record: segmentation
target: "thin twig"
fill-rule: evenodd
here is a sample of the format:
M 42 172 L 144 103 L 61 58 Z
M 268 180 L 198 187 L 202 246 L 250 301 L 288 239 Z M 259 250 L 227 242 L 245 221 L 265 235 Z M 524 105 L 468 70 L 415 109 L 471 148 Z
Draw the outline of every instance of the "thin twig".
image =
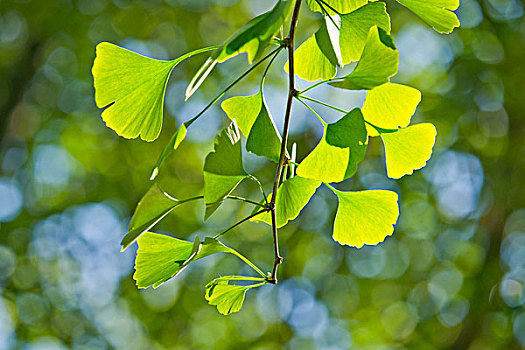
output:
M 268 211 L 267 209 L 263 209 L 243 219 L 230 227 L 212 238 L 217 239 L 219 238 L 225 234 L 230 231 L 234 228 L 251 219 L 252 218 L 257 216 L 263 213 Z
M 294 42 L 295 32 L 302 0 L 296 0 L 292 16 L 290 27 L 289 34 L 286 40 L 286 48 L 288 49 L 289 59 L 288 65 L 289 77 L 289 90 L 286 110 L 285 114 L 280 156 L 279 163 L 277 167 L 273 190 L 273 194 L 270 202 L 270 206 L 272 221 L 272 227 L 275 257 L 273 270 L 268 282 L 275 284 L 277 284 L 277 273 L 279 265 L 283 262 L 283 258 L 280 256 L 276 218 L 275 202 L 284 164 L 286 159 L 287 141 L 288 137 L 292 105 L 293 99 L 297 92 L 295 88 L 294 55 Z

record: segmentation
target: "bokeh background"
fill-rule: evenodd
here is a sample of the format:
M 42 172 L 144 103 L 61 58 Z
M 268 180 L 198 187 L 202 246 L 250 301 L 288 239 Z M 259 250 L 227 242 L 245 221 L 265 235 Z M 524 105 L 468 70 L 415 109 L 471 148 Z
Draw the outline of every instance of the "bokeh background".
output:
M 214 256 L 203 260 L 157 290 L 137 290 L 131 277 L 136 246 L 121 254 L 118 247 L 137 201 L 151 184 L 148 180 L 154 163 L 177 125 L 191 117 L 248 65 L 244 55 L 219 66 L 196 95 L 184 103 L 184 87 L 206 57 L 197 56 L 176 67 L 167 90 L 164 131 L 156 143 L 124 140 L 105 126 L 94 104 L 91 71 L 96 43 L 110 41 L 149 56 L 165 59 L 221 42 L 253 16 L 271 7 L 274 1 L 246 0 L 1 0 L 0 13 L 0 349 L 516 349 L 525 348 L 525 118 L 525 31 L 524 4 L 519 0 L 462 0 L 458 14 L 463 26 L 451 36 L 438 35 L 407 10 L 388 0 L 395 41 L 401 53 L 400 73 L 393 80 L 420 88 L 425 95 L 414 120 L 434 122 L 440 132 L 433 157 L 427 168 L 397 182 L 386 178 L 382 144 L 374 139 L 356 177 L 338 186 L 343 189 L 388 188 L 401 194 L 401 217 L 394 235 L 378 246 L 359 249 L 340 246 L 330 238 L 337 199 L 325 188 L 320 188 L 298 219 L 280 232 L 285 263 L 280 270 L 281 284 L 250 292 L 241 312 L 224 318 L 203 299 L 204 284 L 220 275 L 251 272 L 232 256 Z M 217 105 L 191 127 L 187 139 L 160 171 L 160 186 L 176 197 L 185 198 L 203 193 L 202 166 L 215 134 L 228 120 Z M 251 211 L 250 207 L 230 202 L 203 225 L 203 203 L 181 206 L 156 229 L 183 238 L 216 234 Z M 223 240 L 268 271 L 273 257 L 270 229 L 263 224 L 249 223 L 227 234 Z M 297 102 L 294 107 L 291 141 L 297 142 L 300 160 L 320 138 L 321 129 L 316 118 Z M 283 54 L 271 70 L 265 92 L 273 117 L 281 129 L 286 88 Z M 364 94 L 320 87 L 312 95 L 347 109 L 362 105 Z M 252 155 L 245 155 L 246 166 L 270 187 L 275 167 Z M 316 30 L 317 17 L 304 7 L 299 22 L 299 43 Z M 247 95 L 256 91 L 260 69 L 231 93 Z M 237 192 L 256 199 L 257 188 L 246 182 Z M 332 111 L 316 108 L 330 121 L 337 117 Z

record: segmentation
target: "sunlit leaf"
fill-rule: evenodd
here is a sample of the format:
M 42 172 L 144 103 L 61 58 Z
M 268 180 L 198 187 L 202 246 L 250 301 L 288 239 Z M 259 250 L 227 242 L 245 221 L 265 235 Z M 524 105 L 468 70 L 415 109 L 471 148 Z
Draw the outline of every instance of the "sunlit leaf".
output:
M 353 61 L 358 61 L 361 56 L 371 27 L 375 25 L 382 29 L 389 34 L 391 29 L 390 18 L 387 12 L 385 3 L 379 2 L 375 3 L 370 3 L 352 12 L 341 16 L 340 45 L 343 64 L 347 64 Z
M 122 249 L 123 250 L 130 246 L 142 234 L 149 230 L 166 216 L 181 203 L 177 200 L 161 190 L 156 183 L 154 184 L 143 197 L 139 202 L 134 213 L 129 225 L 129 231 L 121 241 Z
M 341 81 L 333 82 L 329 84 L 339 88 L 354 90 L 368 90 L 388 82 L 390 78 L 398 72 L 399 52 L 395 47 L 391 38 L 383 29 L 373 26 L 370 30 L 368 34 L 367 40 L 360 59 L 355 69 Z
M 220 49 L 211 56 L 199 70 L 190 83 L 186 91 L 186 100 L 196 91 L 213 69 L 216 64 L 226 61 L 230 58 L 242 53 L 246 53 L 250 63 L 259 57 L 267 46 L 273 37 L 279 30 L 292 11 L 293 0 L 279 0 L 273 9 L 254 18 L 247 23 L 224 42 Z
M 342 62 L 340 57 L 339 38 L 339 31 L 328 17 L 324 15 L 324 20 L 319 30 L 302 44 L 297 49 L 294 53 L 295 65 L 294 69 L 296 74 L 303 79 L 310 81 L 322 80 L 333 78 L 336 74 L 337 66 L 342 66 Z M 288 62 L 284 67 L 288 73 Z
M 221 106 L 231 120 L 235 120 L 241 131 L 247 138 L 246 147 L 247 151 L 267 158 L 275 162 L 279 161 L 281 146 L 281 139 L 273 120 L 265 103 L 262 88 L 256 95 L 233 97 L 224 101 Z
M 275 205 L 276 213 L 276 222 L 278 228 L 285 226 L 290 221 L 294 220 L 308 203 L 310 199 L 314 194 L 317 188 L 321 185 L 321 181 L 303 178 L 298 175 L 283 182 L 280 186 L 278 191 Z M 264 222 L 270 225 L 272 224 L 271 216 L 270 213 L 265 213 L 254 218 L 252 221 L 257 222 Z
M 166 86 L 172 69 L 184 59 L 201 52 L 209 51 L 211 49 L 202 49 L 191 52 L 171 61 L 165 61 L 149 58 L 107 42 L 101 42 L 96 49 L 96 57 L 93 65 L 92 72 L 94 78 L 95 100 L 97 107 L 106 109 L 102 112 L 102 117 L 108 127 L 112 129 L 121 136 L 127 138 L 137 138 L 140 134 L 141 140 L 152 141 L 156 139 L 161 131 L 163 119 L 163 106 Z
M 435 126 L 429 123 L 423 123 L 410 126 L 406 128 L 400 129 L 397 132 L 381 134 L 384 143 L 387 169 L 387 173 L 390 178 L 398 179 L 407 174 L 412 174 L 414 170 L 420 169 L 424 167 L 431 156 L 437 133 Z
M 459 7 L 459 0 L 396 0 L 400 3 L 408 8 L 436 30 L 441 33 L 451 33 L 455 28 L 460 26 L 460 23 L 456 15 L 453 11 Z
M 414 88 L 398 84 L 387 83 L 368 91 L 362 110 L 363 115 L 365 120 L 380 128 L 387 129 L 395 129 L 405 127 L 409 125 L 412 116 L 421 100 L 421 92 Z M 371 126 L 367 124 L 367 131 L 370 136 L 379 136 L 378 132 Z
M 246 172 L 243 165 L 240 132 L 234 120 L 230 125 L 221 131 L 215 138 L 214 151 L 208 154 L 205 160 L 204 171 L 204 199 L 207 204 L 222 202 L 235 188 L 242 180 L 249 176 Z M 217 205 L 211 213 L 207 212 L 205 216 L 209 217 L 214 210 L 218 208 Z
M 343 14 L 351 12 L 364 5 L 369 1 L 366 0 L 325 0 L 323 1 L 338 12 Z M 306 0 L 309 8 L 313 11 L 319 12 L 323 12 L 321 7 L 316 0 Z M 328 6 L 324 5 L 325 10 L 331 15 L 336 14 L 331 10 L 330 10 Z
M 158 174 L 160 168 L 165 160 L 172 152 L 178 148 L 185 138 L 187 134 L 187 129 L 184 122 L 177 130 L 173 135 L 169 142 L 167 146 L 162 153 L 157 162 L 150 178 L 150 180 L 154 180 Z
M 316 147 L 300 164 L 297 169 L 297 175 L 303 177 L 328 183 L 335 182 L 340 182 L 354 175 L 357 169 L 357 164 L 364 159 L 367 147 L 367 135 L 363 117 L 360 109 L 354 109 L 335 123 L 326 125 L 322 139 Z
M 333 239 L 343 245 L 347 245 L 359 248 L 365 245 L 376 245 L 384 241 L 386 237 L 392 235 L 396 223 L 399 215 L 398 196 L 395 192 L 383 190 L 374 190 L 354 192 L 345 192 L 334 190 L 339 200 L 339 205 L 334 224 Z
M 190 263 L 214 254 L 221 253 L 227 253 L 232 254 L 240 258 L 255 269 L 258 269 L 251 262 L 234 250 L 226 246 L 214 238 L 208 237 L 202 243 L 197 236 L 194 242 L 182 240 L 170 236 L 149 232 L 147 232 L 138 239 L 138 247 L 135 263 L 135 272 L 133 277 L 136 281 L 138 288 L 147 288 L 151 286 L 156 288 L 179 273 Z
M 219 280 L 215 280 L 207 284 L 206 287 L 205 297 L 209 304 L 216 306 L 220 314 L 227 315 L 241 310 L 244 301 L 246 293 L 250 288 L 246 286 L 232 285 L 228 284 L 228 280 L 221 279 Z

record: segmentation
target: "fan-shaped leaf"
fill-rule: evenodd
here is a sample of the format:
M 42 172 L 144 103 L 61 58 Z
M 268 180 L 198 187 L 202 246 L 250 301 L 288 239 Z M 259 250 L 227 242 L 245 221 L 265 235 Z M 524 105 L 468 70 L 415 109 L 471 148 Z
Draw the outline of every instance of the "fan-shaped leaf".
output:
M 436 128 L 431 123 L 423 123 L 410 126 L 406 128 L 400 129 L 397 132 L 381 134 L 385 149 L 387 173 L 390 178 L 398 179 L 407 174 L 412 174 L 414 170 L 420 169 L 424 167 L 431 156 L 437 133 Z
M 382 242 L 388 236 L 392 234 L 399 215 L 398 196 L 395 192 L 383 190 L 374 190 L 355 192 L 343 192 L 333 189 L 339 200 L 339 205 L 334 224 L 333 239 L 343 245 L 347 245 L 359 248 L 365 245 L 376 245 Z
M 456 15 L 453 11 L 459 7 L 459 0 L 396 0 L 409 9 L 440 33 L 451 33 L 455 28 L 460 26 L 460 23 Z

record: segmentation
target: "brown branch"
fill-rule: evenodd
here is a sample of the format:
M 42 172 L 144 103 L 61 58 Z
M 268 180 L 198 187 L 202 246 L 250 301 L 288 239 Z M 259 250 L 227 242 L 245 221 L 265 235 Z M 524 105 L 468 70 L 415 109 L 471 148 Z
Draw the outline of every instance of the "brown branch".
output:
M 269 283 L 277 284 L 277 273 L 279 265 L 283 262 L 283 258 L 280 256 L 276 217 L 275 202 L 284 165 L 287 160 L 286 154 L 292 105 L 293 99 L 297 92 L 295 88 L 294 69 L 294 43 L 295 31 L 302 0 L 296 0 L 291 21 L 289 33 L 288 37 L 286 39 L 286 48 L 288 49 L 289 59 L 288 65 L 289 75 L 289 90 L 287 104 L 284 121 L 284 126 L 281 144 L 281 149 L 279 163 L 277 167 L 273 190 L 273 194 L 270 203 L 275 259 L 272 274 L 268 281 Z

